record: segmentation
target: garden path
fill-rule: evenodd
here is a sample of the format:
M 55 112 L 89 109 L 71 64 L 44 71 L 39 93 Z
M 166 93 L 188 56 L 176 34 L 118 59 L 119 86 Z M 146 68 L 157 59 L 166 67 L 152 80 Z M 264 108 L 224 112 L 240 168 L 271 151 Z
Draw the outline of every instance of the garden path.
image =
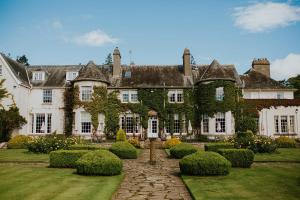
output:
M 138 159 L 132 160 L 123 160 L 123 168 L 125 172 L 125 177 L 118 190 L 114 195 L 113 200 L 145 200 L 143 199 L 152 200 L 190 200 L 192 199 L 189 193 L 181 179 L 179 175 L 179 167 L 178 160 L 172 159 L 168 159 L 165 151 L 161 149 L 156 149 L 156 165 L 149 165 L 149 157 L 150 149 L 144 149 Z

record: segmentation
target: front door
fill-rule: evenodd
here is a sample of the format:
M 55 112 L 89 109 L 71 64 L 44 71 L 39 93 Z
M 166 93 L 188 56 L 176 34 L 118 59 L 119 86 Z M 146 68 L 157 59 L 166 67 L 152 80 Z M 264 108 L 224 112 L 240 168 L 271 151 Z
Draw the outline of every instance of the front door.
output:
M 149 117 L 148 126 L 148 138 L 157 138 L 158 136 L 158 120 L 156 116 L 152 117 Z

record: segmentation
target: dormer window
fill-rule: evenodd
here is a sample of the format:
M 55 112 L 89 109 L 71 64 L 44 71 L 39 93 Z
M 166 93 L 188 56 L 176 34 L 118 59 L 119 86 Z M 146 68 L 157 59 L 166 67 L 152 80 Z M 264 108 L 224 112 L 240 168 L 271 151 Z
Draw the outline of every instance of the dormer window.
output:
M 224 99 L 224 88 L 223 87 L 220 87 L 216 88 L 216 100 L 219 101 L 223 101 Z
M 37 72 L 33 72 L 32 80 L 35 81 L 43 81 L 45 78 L 45 72 L 39 71 Z
M 181 90 L 171 90 L 168 92 L 169 102 L 170 103 L 182 103 L 184 102 L 183 97 L 183 91 Z
M 76 71 L 68 71 L 70 72 L 66 72 L 66 81 L 71 81 L 75 79 L 78 75 L 78 72 Z

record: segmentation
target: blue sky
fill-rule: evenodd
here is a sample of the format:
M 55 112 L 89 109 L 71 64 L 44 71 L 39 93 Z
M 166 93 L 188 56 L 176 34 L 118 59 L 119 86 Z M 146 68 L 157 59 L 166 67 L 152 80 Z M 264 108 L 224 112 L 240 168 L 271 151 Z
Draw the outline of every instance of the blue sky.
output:
M 276 79 L 284 78 L 300 73 L 300 1 L 228 1 L 210 0 L 206 1 L 192 0 L 188 1 L 164 0 L 97 1 L 44 0 L 0 0 L 0 52 L 10 53 L 13 58 L 19 55 L 26 54 L 30 64 L 70 64 L 87 63 L 90 59 L 102 65 L 107 54 L 113 51 L 114 47 L 118 46 L 122 56 L 122 63 L 126 64 L 130 62 L 129 51 L 132 51 L 132 60 L 137 64 L 181 64 L 183 49 L 188 47 L 198 64 L 207 64 L 216 59 L 223 64 L 235 64 L 238 72 L 242 73 L 248 69 L 253 58 L 266 57 L 274 64 L 271 69 Z

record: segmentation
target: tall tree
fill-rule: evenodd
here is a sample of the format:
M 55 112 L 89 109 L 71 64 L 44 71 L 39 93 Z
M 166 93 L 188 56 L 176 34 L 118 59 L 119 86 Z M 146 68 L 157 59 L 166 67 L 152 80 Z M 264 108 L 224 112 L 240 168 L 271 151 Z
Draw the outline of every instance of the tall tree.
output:
M 29 66 L 28 60 L 26 56 L 27 55 L 21 55 L 23 56 L 18 56 L 16 60 L 18 62 L 23 64 L 27 66 Z
M 113 64 L 112 57 L 111 53 L 109 53 L 106 58 L 105 61 L 104 65 L 105 64 L 108 65 L 112 65 Z
M 26 119 L 20 115 L 19 110 L 14 104 L 8 108 L 8 110 L 5 109 L 1 102 L 2 102 L 3 99 L 9 95 L 7 91 L 3 86 L 4 80 L 1 80 L 0 83 L 0 106 L 1 104 L 0 111 L 0 142 L 4 141 L 8 141 L 10 138 L 11 134 L 14 129 L 20 128 L 26 123 Z
M 288 86 L 292 87 L 293 88 L 298 89 L 294 94 L 294 98 L 298 98 L 296 99 L 300 98 L 300 74 L 297 75 L 297 76 L 289 78 L 287 81 Z

